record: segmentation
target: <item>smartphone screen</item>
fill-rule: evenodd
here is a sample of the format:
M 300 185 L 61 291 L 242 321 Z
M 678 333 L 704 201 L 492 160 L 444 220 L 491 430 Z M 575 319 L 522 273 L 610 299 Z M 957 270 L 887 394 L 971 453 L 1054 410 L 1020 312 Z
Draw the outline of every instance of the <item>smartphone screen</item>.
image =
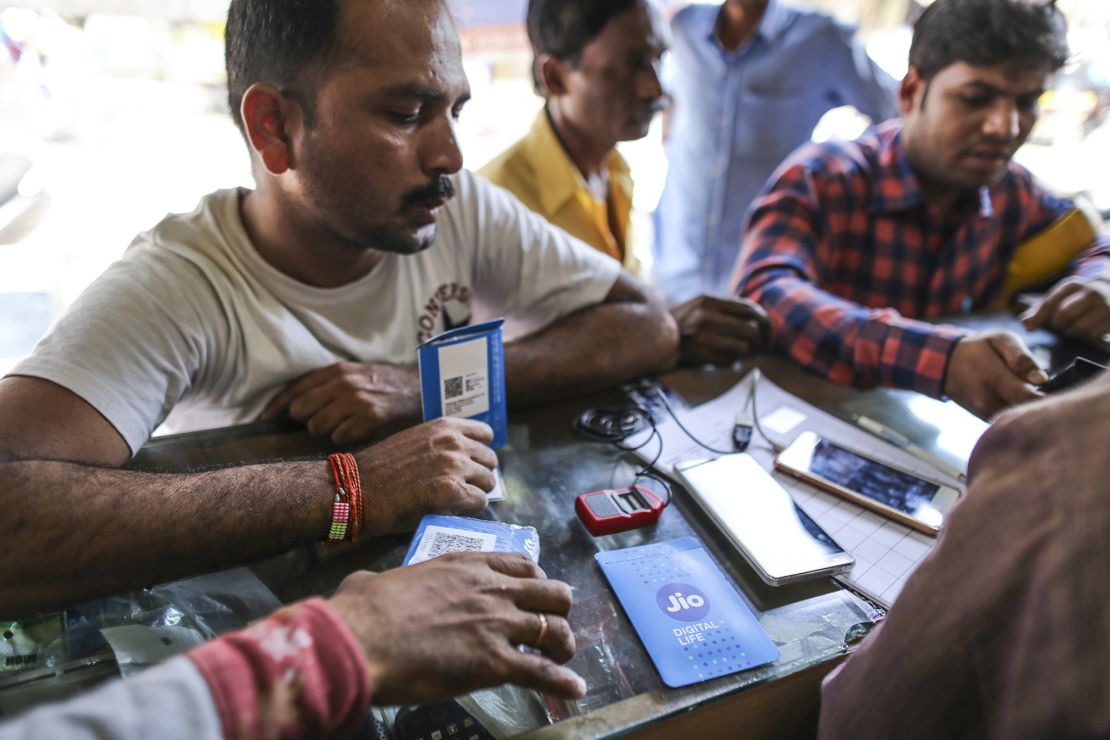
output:
M 824 440 L 819 440 L 814 448 L 809 467 L 812 473 L 831 482 L 875 500 L 911 516 L 925 505 L 929 504 L 940 489 L 940 485 L 919 479 L 911 475 L 866 458 Z
M 844 496 L 926 533 L 936 535 L 945 516 L 961 495 L 956 489 L 926 480 L 879 462 L 820 438 L 811 432 L 805 432 L 786 450 L 779 454 L 776 467 L 839 495 Z

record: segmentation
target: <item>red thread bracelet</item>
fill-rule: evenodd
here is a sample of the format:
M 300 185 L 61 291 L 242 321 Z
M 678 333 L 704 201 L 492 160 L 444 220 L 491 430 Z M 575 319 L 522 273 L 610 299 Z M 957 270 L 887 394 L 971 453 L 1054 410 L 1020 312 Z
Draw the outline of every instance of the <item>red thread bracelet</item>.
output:
M 341 482 L 337 465 L 329 457 L 328 461 L 332 471 L 336 487 L 336 492 L 331 512 L 331 521 L 328 533 L 324 542 L 325 546 L 336 546 L 345 540 L 349 531 L 351 509 L 349 497 Z
M 346 483 L 345 487 L 349 493 L 352 506 L 352 511 L 350 533 L 350 538 L 353 543 L 358 541 L 362 531 L 364 508 L 360 477 L 356 461 L 350 453 L 340 453 L 338 457 L 342 467 L 343 477 Z
M 354 456 L 349 453 L 337 453 L 328 456 L 328 461 L 331 466 L 336 485 L 337 495 L 337 500 L 343 500 L 349 504 L 349 512 L 345 535 L 353 543 L 357 543 L 363 529 L 364 517 L 364 499 L 358 467 Z

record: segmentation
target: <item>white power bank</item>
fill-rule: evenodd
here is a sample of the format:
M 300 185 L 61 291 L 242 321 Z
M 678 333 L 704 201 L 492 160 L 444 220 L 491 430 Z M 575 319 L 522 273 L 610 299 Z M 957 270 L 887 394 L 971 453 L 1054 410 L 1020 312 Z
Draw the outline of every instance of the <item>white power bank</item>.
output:
M 839 574 L 851 569 L 854 559 L 797 506 L 786 490 L 748 454 L 734 454 L 708 460 L 681 462 L 675 465 L 675 469 L 689 493 L 767 584 L 779 585 L 811 578 Z

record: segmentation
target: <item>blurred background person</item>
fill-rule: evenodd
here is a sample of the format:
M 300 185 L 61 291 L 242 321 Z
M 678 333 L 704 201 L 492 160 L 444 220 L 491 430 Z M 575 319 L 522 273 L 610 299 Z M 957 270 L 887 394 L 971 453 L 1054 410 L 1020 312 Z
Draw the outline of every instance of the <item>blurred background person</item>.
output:
M 528 5 L 527 28 L 534 55 L 533 67 L 536 89 L 546 99 L 529 132 L 478 172 L 513 193 L 526 205 L 552 223 L 634 270 L 638 268 L 631 225 L 633 183 L 628 164 L 617 150 L 617 143 L 645 138 L 655 114 L 662 109 L 664 97 L 658 74 L 660 61 L 667 47 L 667 29 L 660 10 L 652 0 L 532 0 Z M 755 303 L 728 297 L 698 296 L 670 310 L 679 327 L 681 360 L 687 364 L 728 363 L 765 345 L 770 323 Z
M 785 156 L 808 139 L 823 114 L 834 108 L 851 105 L 876 122 L 896 115 L 894 80 L 873 63 L 852 29 L 821 12 L 792 7 L 777 0 L 727 0 L 719 6 L 688 5 L 672 18 L 673 52 L 666 79 L 673 102 L 666 140 L 670 168 L 655 216 L 654 279 L 672 302 L 682 302 L 700 293 L 725 296 L 738 252 L 748 206 Z

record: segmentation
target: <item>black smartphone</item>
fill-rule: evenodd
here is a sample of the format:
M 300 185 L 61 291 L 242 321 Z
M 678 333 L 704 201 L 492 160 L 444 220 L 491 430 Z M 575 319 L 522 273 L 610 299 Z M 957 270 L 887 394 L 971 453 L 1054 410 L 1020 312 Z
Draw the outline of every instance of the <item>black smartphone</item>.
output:
M 418 706 L 402 708 L 396 716 L 394 727 L 394 735 L 397 740 L 494 740 L 493 736 L 471 715 L 458 702 L 450 701 Z
M 1078 357 L 1038 387 L 1041 392 L 1048 393 L 1055 393 L 1078 385 L 1110 369 L 1105 366 L 1082 357 Z

